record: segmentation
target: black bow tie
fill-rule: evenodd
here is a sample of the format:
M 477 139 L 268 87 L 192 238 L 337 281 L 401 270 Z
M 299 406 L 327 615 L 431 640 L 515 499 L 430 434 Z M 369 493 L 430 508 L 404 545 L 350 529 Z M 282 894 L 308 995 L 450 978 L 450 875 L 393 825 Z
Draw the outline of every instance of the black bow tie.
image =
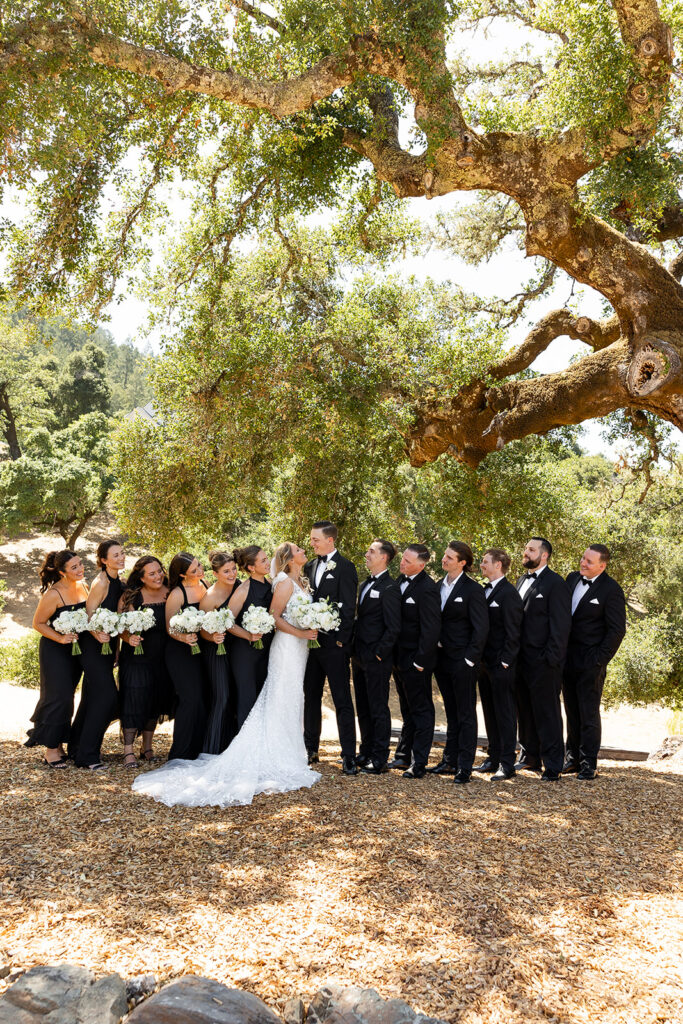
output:
M 397 579 L 397 581 L 399 585 L 409 579 L 405 574 L 400 574 Z
M 491 582 L 488 582 L 484 587 L 484 589 L 485 591 L 493 588 L 491 587 L 493 586 Z
M 528 573 L 528 571 L 525 575 L 525 579 L 528 580 L 533 580 L 537 579 L 537 573 L 535 572 Z
M 581 577 L 581 580 L 584 585 L 589 586 L 594 582 L 594 580 L 583 577 Z
M 319 555 L 318 557 L 320 562 L 326 563 L 329 557 L 326 553 L 325 555 Z

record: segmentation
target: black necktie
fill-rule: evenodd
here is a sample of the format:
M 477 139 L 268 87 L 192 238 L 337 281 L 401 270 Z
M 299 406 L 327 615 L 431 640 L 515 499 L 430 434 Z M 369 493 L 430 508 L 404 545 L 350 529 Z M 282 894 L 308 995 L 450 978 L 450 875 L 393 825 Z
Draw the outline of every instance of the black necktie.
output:
M 525 579 L 529 580 L 533 580 L 537 579 L 537 574 L 536 572 L 528 573 L 528 571 L 525 575 Z

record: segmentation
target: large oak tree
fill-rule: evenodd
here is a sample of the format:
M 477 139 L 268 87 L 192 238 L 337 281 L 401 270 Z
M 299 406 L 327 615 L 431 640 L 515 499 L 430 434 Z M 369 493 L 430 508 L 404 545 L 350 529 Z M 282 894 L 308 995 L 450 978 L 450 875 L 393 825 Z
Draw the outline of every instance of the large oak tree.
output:
M 96 0 L 87 5 L 9 1 L 0 20 L 0 100 L 3 106 L 1 172 L 6 182 L 32 193 L 32 219 L 7 237 L 13 282 L 25 299 L 66 292 L 96 309 L 115 296 L 118 279 L 145 259 L 151 222 L 164 214 L 163 197 L 183 179 L 194 186 L 194 220 L 183 237 L 165 284 L 175 297 L 197 280 L 219 281 L 234 238 L 268 221 L 281 236 L 281 217 L 357 200 L 359 240 L 369 217 L 394 197 L 435 197 L 462 190 L 478 192 L 489 251 L 511 233 L 522 231 L 527 255 L 541 257 L 605 298 L 605 319 L 595 320 L 563 307 L 543 317 L 517 349 L 500 356 L 466 383 L 455 373 L 453 388 L 413 399 L 404 439 L 415 466 L 449 452 L 470 466 L 515 439 L 624 409 L 651 413 L 683 428 L 683 259 L 674 242 L 683 235 L 680 144 L 681 112 L 675 53 L 683 27 L 681 7 L 648 0 L 462 0 L 284 0 L 270 4 L 177 0 Z M 549 40 L 539 56 L 520 55 L 502 64 L 479 67 L 456 50 L 464 29 L 495 17 L 521 24 Z M 538 376 L 525 372 L 544 349 L 560 335 L 586 343 L 586 355 L 561 372 Z M 542 291 L 553 279 L 550 271 L 535 290 Z

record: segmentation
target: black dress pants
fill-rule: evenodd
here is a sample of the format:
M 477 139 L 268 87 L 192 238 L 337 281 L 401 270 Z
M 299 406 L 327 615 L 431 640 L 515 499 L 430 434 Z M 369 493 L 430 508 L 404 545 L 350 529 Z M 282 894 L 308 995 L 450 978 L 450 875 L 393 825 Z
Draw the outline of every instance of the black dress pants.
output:
M 432 695 L 432 672 L 425 670 L 421 672 L 412 667 L 404 668 L 394 667 L 394 678 L 399 699 L 403 724 L 394 758 L 421 766 L 426 766 L 431 748 L 434 733 L 435 713 Z
M 391 717 L 389 707 L 390 678 L 392 669 L 391 660 L 380 661 L 371 655 L 367 657 L 353 656 L 353 678 L 356 708 L 360 732 L 360 755 L 370 758 L 373 762 L 386 763 L 388 759 L 391 735 Z
M 513 768 L 515 761 L 517 720 L 515 698 L 515 677 L 514 668 L 504 669 L 501 664 L 492 669 L 481 664 L 479 676 L 479 690 L 485 722 L 488 744 L 488 758 L 496 767 L 501 766 L 506 772 Z
M 323 646 L 309 650 L 304 679 L 304 743 L 309 752 L 318 752 L 322 723 L 322 701 L 325 679 L 327 679 L 335 708 L 342 758 L 354 758 L 356 750 L 355 716 L 350 685 L 350 654 L 348 646 L 340 647 L 335 646 Z
M 566 756 L 579 764 L 586 763 L 594 770 L 596 769 L 599 749 L 601 745 L 601 727 L 600 706 L 606 671 L 604 666 L 596 664 L 595 658 L 590 656 L 590 652 L 570 648 L 564 670 L 562 687 L 567 724 Z
M 462 656 L 449 656 L 440 651 L 434 675 L 444 702 L 447 724 L 447 736 L 443 759 L 453 766 L 471 773 L 476 751 L 478 734 L 476 708 L 476 693 L 477 671 L 476 666 L 469 666 Z
M 523 755 L 532 764 L 542 764 L 547 771 L 554 774 L 560 774 L 564 761 L 564 745 L 560 698 L 562 679 L 562 667 L 548 665 L 540 655 L 536 658 L 522 658 L 518 664 L 516 692 L 519 718 L 519 737 Z

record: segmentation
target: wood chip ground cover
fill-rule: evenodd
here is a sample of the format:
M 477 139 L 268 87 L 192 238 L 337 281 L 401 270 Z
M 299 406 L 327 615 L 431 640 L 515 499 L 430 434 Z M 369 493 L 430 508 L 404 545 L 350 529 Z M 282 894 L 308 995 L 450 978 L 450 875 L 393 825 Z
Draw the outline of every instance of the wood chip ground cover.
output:
M 338 748 L 329 743 L 322 758 L 323 780 L 311 790 L 257 799 L 252 806 L 227 810 L 168 808 L 134 795 L 114 737 L 107 736 L 105 750 L 114 767 L 94 777 L 72 768 L 58 774 L 39 768 L 37 755 L 11 742 L 0 743 L 0 961 L 13 969 L 65 961 L 124 976 L 153 971 L 161 980 L 192 972 L 248 989 L 278 1009 L 296 992 L 307 998 L 324 982 L 373 987 L 386 997 L 401 995 L 422 1012 L 457 1022 L 671 1022 L 683 1020 L 683 903 L 680 885 L 683 775 L 641 764 L 607 763 L 595 784 L 579 784 L 574 777 L 550 786 L 529 775 L 497 787 L 481 778 L 462 788 L 438 777 L 411 783 L 396 775 L 347 779 L 338 774 Z

